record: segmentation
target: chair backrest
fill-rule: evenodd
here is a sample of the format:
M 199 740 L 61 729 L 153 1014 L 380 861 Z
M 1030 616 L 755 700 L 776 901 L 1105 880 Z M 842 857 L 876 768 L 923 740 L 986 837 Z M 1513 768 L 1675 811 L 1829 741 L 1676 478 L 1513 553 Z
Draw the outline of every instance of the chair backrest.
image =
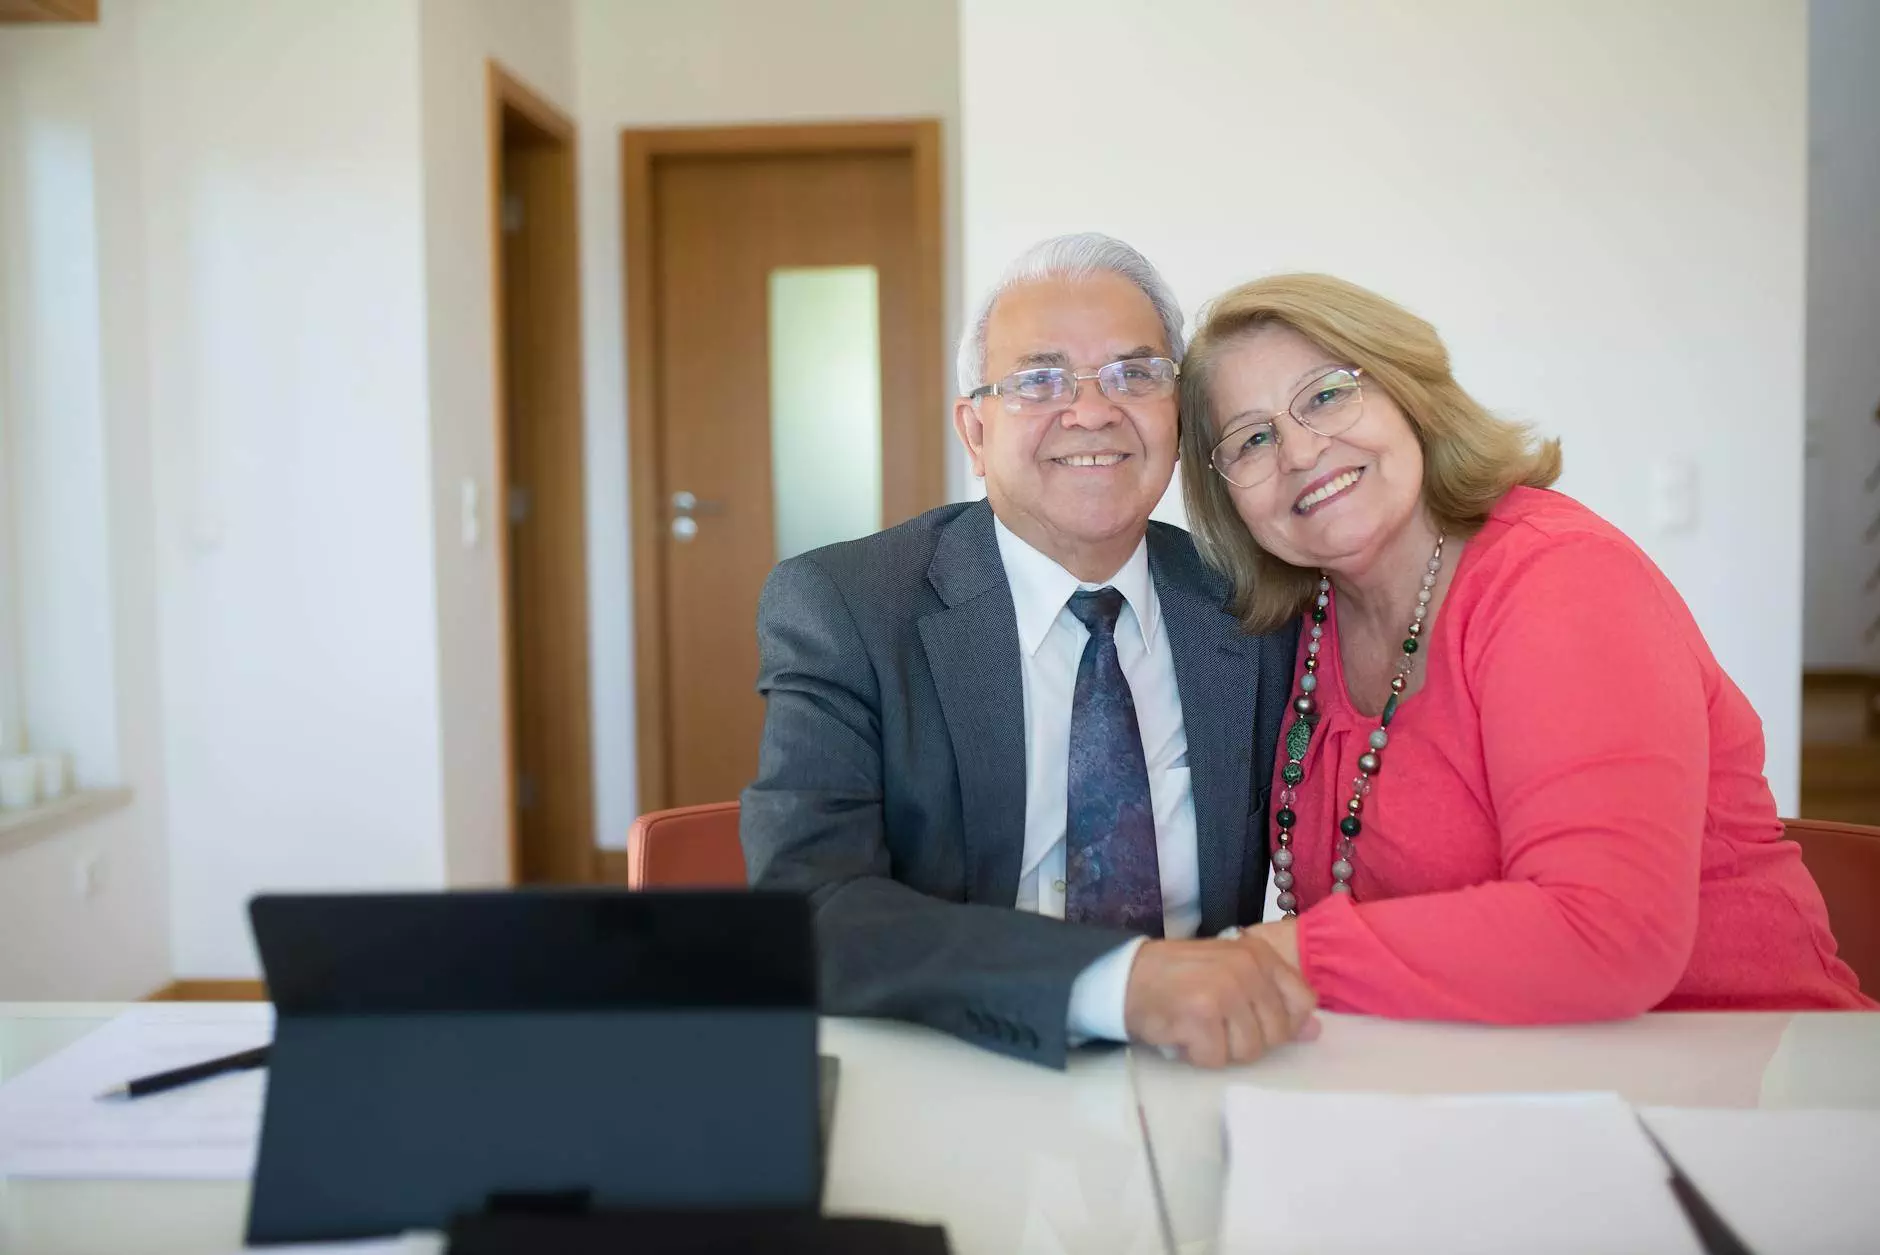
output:
M 655 888 L 712 888 L 747 887 L 748 879 L 739 834 L 739 803 L 732 801 L 671 809 L 643 814 L 633 824 L 628 835 L 628 885 L 629 889 Z
M 1862 980 L 1863 989 L 1871 994 L 1880 988 L 1880 828 L 1824 821 L 1793 819 L 1784 821 L 1788 837 L 1800 843 L 1805 864 L 1821 890 L 1841 956 Z

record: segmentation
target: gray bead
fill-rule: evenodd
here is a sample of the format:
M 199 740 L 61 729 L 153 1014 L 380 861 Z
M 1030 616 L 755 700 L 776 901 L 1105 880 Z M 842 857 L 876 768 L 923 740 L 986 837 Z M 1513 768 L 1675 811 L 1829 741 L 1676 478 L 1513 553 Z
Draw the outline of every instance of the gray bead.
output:
M 1310 693 L 1303 693 L 1294 700 L 1293 705 L 1296 712 L 1303 716 L 1308 716 L 1314 713 L 1316 709 L 1316 700 Z
M 1375 752 L 1368 752 L 1360 756 L 1358 763 L 1360 770 L 1368 774 L 1377 774 L 1381 766 L 1381 758 Z
M 1294 884 L 1294 875 L 1289 871 L 1281 870 L 1274 873 L 1274 884 L 1280 890 L 1290 890 Z
M 1289 849 L 1280 849 L 1273 852 L 1272 859 L 1274 866 L 1281 869 L 1289 869 L 1293 864 L 1293 852 Z
M 1332 867 L 1332 874 L 1338 881 L 1346 881 L 1351 877 L 1353 870 L 1352 864 L 1348 861 L 1342 859 L 1335 862 Z
M 1276 904 L 1281 911 L 1293 911 L 1297 904 L 1295 895 L 1290 892 L 1282 892 L 1277 896 Z
M 1381 750 L 1387 746 L 1389 738 L 1387 732 L 1382 728 L 1377 728 L 1370 734 L 1369 743 L 1372 749 Z
M 1335 894 L 1349 895 L 1352 889 L 1348 883 L 1341 881 L 1335 881 L 1331 887 L 1331 892 Z

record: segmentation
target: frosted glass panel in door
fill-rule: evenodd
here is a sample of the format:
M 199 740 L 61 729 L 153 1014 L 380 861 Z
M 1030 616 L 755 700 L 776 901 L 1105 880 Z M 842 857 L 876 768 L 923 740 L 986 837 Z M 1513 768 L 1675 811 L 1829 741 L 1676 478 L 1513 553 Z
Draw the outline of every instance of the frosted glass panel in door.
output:
M 779 561 L 820 546 L 873 533 L 881 527 L 881 397 L 877 270 L 872 265 L 778 268 L 769 274 L 769 324 L 772 478 Z

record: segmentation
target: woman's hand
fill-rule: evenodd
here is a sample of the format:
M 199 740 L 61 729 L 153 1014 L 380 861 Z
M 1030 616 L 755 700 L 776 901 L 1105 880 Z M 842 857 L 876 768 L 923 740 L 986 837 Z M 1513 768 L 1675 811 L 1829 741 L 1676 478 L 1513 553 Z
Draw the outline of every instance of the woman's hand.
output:
M 1301 967 L 1297 935 L 1297 918 L 1264 923 L 1242 930 L 1242 935 L 1249 936 L 1264 942 L 1288 965 L 1297 972 Z

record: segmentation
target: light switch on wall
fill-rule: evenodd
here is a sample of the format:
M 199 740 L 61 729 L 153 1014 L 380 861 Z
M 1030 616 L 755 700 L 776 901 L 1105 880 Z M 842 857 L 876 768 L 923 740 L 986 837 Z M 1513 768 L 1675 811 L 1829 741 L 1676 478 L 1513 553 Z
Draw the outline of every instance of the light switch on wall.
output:
M 465 477 L 460 483 L 460 520 L 462 544 L 467 549 L 476 547 L 480 540 L 481 531 L 480 518 L 480 492 L 478 484 L 473 478 Z
M 81 901 L 89 901 L 98 897 L 104 886 L 103 854 L 93 851 L 81 855 L 73 865 L 72 886 L 74 897 Z
M 1684 458 L 1658 462 L 1652 468 L 1651 476 L 1652 512 L 1655 530 L 1662 534 L 1684 534 L 1695 530 L 1699 521 L 1699 500 L 1698 471 L 1695 463 Z

